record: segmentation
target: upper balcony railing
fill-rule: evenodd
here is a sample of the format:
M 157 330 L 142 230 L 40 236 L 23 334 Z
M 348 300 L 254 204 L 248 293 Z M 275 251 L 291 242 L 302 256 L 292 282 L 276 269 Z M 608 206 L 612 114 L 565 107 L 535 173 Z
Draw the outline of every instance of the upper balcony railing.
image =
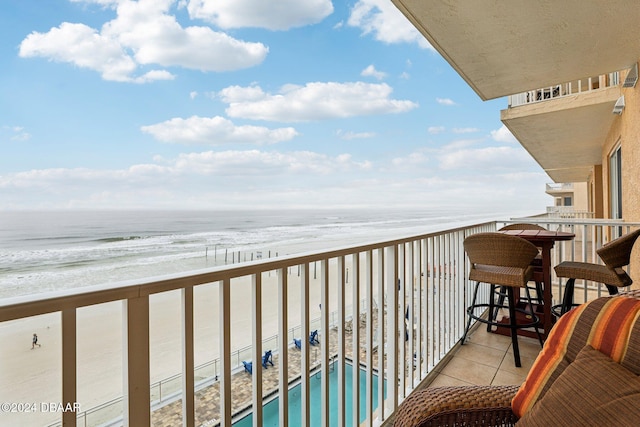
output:
M 384 423 L 417 385 L 432 378 L 436 367 L 459 341 L 464 331 L 472 284 L 467 280 L 468 266 L 462 242 L 470 234 L 494 230 L 511 221 L 498 221 L 350 247 L 239 264 L 141 281 L 0 301 L 0 328 L 9 328 L 47 314 L 57 319 L 61 337 L 55 364 L 49 370 L 33 366 L 62 386 L 57 389 L 32 388 L 29 384 L 3 382 L 0 400 L 19 402 L 59 402 L 64 409 L 80 402 L 79 388 L 95 388 L 102 378 L 115 375 L 99 362 L 80 356 L 86 329 L 99 326 L 86 320 L 96 318 L 115 302 L 121 323 L 99 325 L 121 331 L 122 398 L 108 403 L 108 417 L 98 420 L 97 410 L 67 411 L 29 413 L 1 413 L 3 425 L 45 424 L 58 421 L 66 425 L 118 425 L 143 426 L 181 419 L 183 425 L 233 425 L 249 408 L 255 427 L 266 423 L 262 400 L 276 397 L 281 425 L 289 425 L 290 385 L 296 384 L 300 391 L 299 417 L 301 425 L 311 425 L 311 408 L 318 403 L 321 425 L 329 425 L 331 400 L 336 400 L 338 425 L 378 425 Z M 640 224 L 598 221 L 571 221 L 531 217 L 527 220 L 549 228 L 576 232 L 576 240 L 555 245 L 554 262 L 570 259 L 596 261 L 596 249 L 606 242 Z M 173 400 L 153 397 L 151 376 L 155 337 L 168 341 L 169 331 L 156 327 L 155 320 L 160 301 L 174 295 L 179 337 L 175 346 L 181 360 L 173 381 L 178 383 Z M 576 284 L 576 301 L 602 293 L 598 284 Z M 266 349 L 273 350 L 276 369 L 261 369 L 261 359 Z M 195 362 L 204 347 L 214 361 L 203 371 Z M 347 387 L 347 364 L 362 368 L 353 370 L 352 394 Z M 245 357 L 253 362 L 253 374 L 244 373 L 240 361 Z M 307 338 L 314 328 L 319 330 L 319 346 L 312 346 Z M 336 372 L 336 392 L 329 393 L 329 371 Z M 320 392 L 311 399 L 311 381 L 320 381 Z M 553 295 L 562 295 L 563 283 L 553 280 Z M 291 336 L 302 338 L 300 351 L 294 347 Z M 238 390 L 244 383 L 250 398 L 244 399 Z M 316 324 L 311 318 L 316 306 L 321 310 Z M 237 353 L 241 348 L 251 348 L 244 356 Z M 264 340 L 273 331 L 277 339 Z
M 546 186 L 546 191 L 547 193 L 552 192 L 564 192 L 573 191 L 574 187 L 574 183 L 547 183 Z
M 601 89 L 620 85 L 620 71 L 609 73 L 598 76 L 586 78 L 542 88 L 532 90 L 522 93 L 508 96 L 508 107 L 510 108 L 550 100 L 580 93 L 589 92 Z

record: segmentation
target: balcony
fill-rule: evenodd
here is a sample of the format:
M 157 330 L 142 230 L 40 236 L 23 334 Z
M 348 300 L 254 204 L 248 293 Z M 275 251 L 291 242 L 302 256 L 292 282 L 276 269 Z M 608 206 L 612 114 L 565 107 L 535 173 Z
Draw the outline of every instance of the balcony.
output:
M 602 145 L 617 115 L 612 112 L 621 94 L 620 71 L 594 77 L 541 88 L 510 96 L 508 108 L 501 111 L 501 120 L 524 147 L 555 182 L 584 182 L 588 180 L 594 166 L 602 163 Z
M 611 87 L 616 87 L 620 85 L 620 71 L 614 72 L 594 77 L 586 78 L 542 88 L 537 89 L 514 95 L 508 96 L 508 107 L 512 108 L 524 105 L 542 102 L 578 94 L 585 93 Z
M 207 425 L 231 425 L 251 411 L 254 425 L 262 425 L 267 415 L 262 402 L 273 398 L 285 425 L 293 425 L 296 417 L 301 425 L 310 425 L 312 420 L 329 425 L 331 401 L 335 401 L 338 425 L 381 425 L 391 420 L 397 407 L 414 389 L 432 384 L 473 383 L 520 383 L 537 352 L 535 342 L 523 340 L 525 368 L 512 368 L 508 338 L 476 330 L 467 346 L 460 347 L 472 285 L 467 279 L 467 263 L 461 242 L 470 234 L 497 229 L 509 221 L 492 221 L 438 232 L 318 252 L 294 255 L 139 281 L 1 301 L 0 306 L 0 329 L 10 338 L 43 322 L 48 325 L 50 338 L 41 348 L 22 356 L 19 349 L 5 368 L 0 393 L 3 402 L 30 402 L 36 405 L 35 413 L 3 412 L 3 423 L 10 425 Z M 579 239 L 557 244 L 553 251 L 554 265 L 567 259 L 591 261 L 597 258 L 595 250 L 614 237 L 640 224 L 540 218 L 527 220 L 551 229 L 575 232 Z M 577 302 L 607 293 L 605 288 L 593 283 L 576 283 Z M 298 386 L 301 407 L 294 417 L 285 410 L 293 400 L 287 389 Z M 274 366 L 260 367 L 264 351 L 272 349 Z M 15 374 L 26 363 L 34 375 L 29 381 Z M 350 388 L 347 376 L 351 365 L 362 369 Z M 562 295 L 563 282 L 553 278 L 553 295 Z M 319 331 L 319 344 L 312 345 L 307 338 L 314 329 Z M 253 361 L 253 374 L 245 373 L 242 361 Z M 114 395 L 106 395 L 107 386 L 116 384 Z M 301 339 L 301 349 L 295 347 L 293 338 Z M 119 342 L 107 341 L 107 335 L 115 335 Z M 336 373 L 333 385 L 326 372 Z M 89 342 L 100 349 L 87 349 Z

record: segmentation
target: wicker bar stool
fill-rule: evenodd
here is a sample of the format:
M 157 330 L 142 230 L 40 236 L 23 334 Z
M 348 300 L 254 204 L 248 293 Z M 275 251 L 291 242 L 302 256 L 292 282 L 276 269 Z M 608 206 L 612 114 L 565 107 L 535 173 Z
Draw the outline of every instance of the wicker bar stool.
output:
M 611 296 L 618 293 L 618 288 L 632 285 L 632 279 L 622 267 L 627 266 L 630 262 L 630 256 L 634 244 L 640 235 L 640 229 L 611 241 L 596 251 L 605 265 L 584 262 L 568 261 L 563 261 L 554 268 L 558 278 L 568 278 L 565 288 L 561 304 L 553 306 L 552 311 L 556 317 L 560 317 L 576 305 L 573 301 L 575 281 L 579 279 L 605 284 Z
M 535 288 L 536 294 L 535 299 L 538 304 L 543 304 L 543 283 L 542 256 L 540 251 L 531 264 L 534 268 L 532 279 L 535 283 Z M 512 230 L 546 230 L 548 229 L 536 224 L 522 223 L 512 223 L 514 224 L 509 224 L 500 228 L 499 231 Z M 501 286 L 498 291 L 499 299 L 498 305 L 503 305 L 506 294 L 506 288 Z M 494 319 L 497 314 L 498 310 L 497 307 L 493 312 Z M 488 326 L 489 331 L 490 326 Z
M 511 336 L 516 368 L 521 366 L 517 335 L 517 329 L 534 327 L 541 345 L 542 339 L 538 327 L 540 319 L 536 316 L 532 306 L 530 293 L 527 285 L 533 274 L 533 267 L 531 263 L 538 253 L 538 248 L 530 242 L 518 237 L 500 233 L 491 232 L 474 234 L 466 238 L 463 244 L 471 265 L 469 279 L 477 282 L 475 288 L 471 305 L 467 308 L 468 320 L 461 344 L 464 344 L 465 340 L 473 319 L 490 326 L 505 327 L 509 328 Z M 487 318 L 475 314 L 477 308 L 488 308 L 491 313 L 495 306 L 494 300 L 495 294 L 490 293 L 490 303 L 477 303 L 477 294 L 480 283 L 506 287 L 507 293 L 509 316 L 509 325 L 499 322 L 490 314 Z M 515 289 L 525 289 L 529 310 L 521 309 L 516 307 Z M 524 313 L 531 318 L 529 322 L 518 322 L 516 312 Z

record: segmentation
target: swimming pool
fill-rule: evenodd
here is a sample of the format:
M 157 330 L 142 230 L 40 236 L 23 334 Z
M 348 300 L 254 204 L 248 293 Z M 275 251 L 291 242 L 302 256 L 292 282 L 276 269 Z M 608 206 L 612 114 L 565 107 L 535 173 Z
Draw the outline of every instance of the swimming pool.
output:
M 321 390 L 321 372 L 311 376 L 309 385 L 310 389 L 310 412 L 311 426 L 321 425 L 321 406 L 320 402 Z M 299 384 L 289 389 L 289 405 L 288 410 L 290 426 L 301 426 L 301 388 Z M 337 425 L 338 408 L 337 399 L 337 369 L 330 368 L 329 376 L 330 416 L 329 425 Z M 272 426 L 277 427 L 279 423 L 278 397 L 263 406 L 263 426 Z M 345 364 L 345 393 L 346 399 L 345 406 L 346 412 L 345 417 L 348 425 L 352 415 L 352 364 Z M 366 381 L 366 370 L 360 369 L 359 375 L 360 387 L 360 422 L 365 421 L 366 399 L 365 393 Z M 250 414 L 233 424 L 234 427 L 252 427 L 252 415 Z M 377 409 L 378 399 L 378 377 L 373 375 L 373 408 Z M 385 382 L 384 392 L 386 398 L 386 380 Z

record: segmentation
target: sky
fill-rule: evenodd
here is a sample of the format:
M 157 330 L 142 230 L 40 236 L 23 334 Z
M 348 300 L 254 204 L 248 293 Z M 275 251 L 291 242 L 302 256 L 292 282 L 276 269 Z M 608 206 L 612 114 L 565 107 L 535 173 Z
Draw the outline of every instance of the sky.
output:
M 408 208 L 451 207 L 480 210 L 520 209 L 540 213 L 554 201 L 544 191 L 550 179 L 500 122 L 500 110 L 508 106 L 505 98 L 484 102 L 388 0 L 174 0 L 2 0 L 0 10 L 0 210 L 99 209 L 233 209 L 345 207 L 376 208 Z

